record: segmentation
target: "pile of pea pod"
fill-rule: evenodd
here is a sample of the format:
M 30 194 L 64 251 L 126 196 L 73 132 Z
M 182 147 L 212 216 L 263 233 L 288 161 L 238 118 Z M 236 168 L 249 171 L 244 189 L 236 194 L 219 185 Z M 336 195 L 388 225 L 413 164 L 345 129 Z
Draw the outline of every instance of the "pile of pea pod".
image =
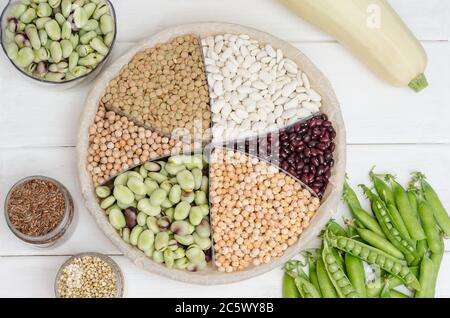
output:
M 177 155 L 164 160 L 148 162 L 116 177 L 112 184 L 96 187 L 96 193 L 100 200 L 100 207 L 105 210 L 111 224 L 122 237 L 125 242 L 136 247 L 152 260 L 169 268 L 184 269 L 191 271 L 198 271 L 205 268 L 211 256 L 211 247 L 209 215 L 208 188 L 209 181 L 207 176 L 208 172 L 206 162 L 202 154 L 194 155 Z
M 353 218 L 345 220 L 347 229 L 331 219 L 322 233 L 322 245 L 319 249 L 309 250 L 303 253 L 303 260 L 292 260 L 286 263 L 283 281 L 283 298 L 431 298 L 435 296 L 436 283 L 444 252 L 444 236 L 450 236 L 450 218 L 438 196 L 422 173 L 415 172 L 407 190 L 391 175 L 377 175 L 372 170 L 369 174 L 374 190 L 365 185 L 359 185 L 370 202 L 372 214 L 363 208 L 355 192 L 346 181 L 344 186 L 343 199 L 348 206 Z M 379 275 L 372 280 L 368 279 L 368 268 Z

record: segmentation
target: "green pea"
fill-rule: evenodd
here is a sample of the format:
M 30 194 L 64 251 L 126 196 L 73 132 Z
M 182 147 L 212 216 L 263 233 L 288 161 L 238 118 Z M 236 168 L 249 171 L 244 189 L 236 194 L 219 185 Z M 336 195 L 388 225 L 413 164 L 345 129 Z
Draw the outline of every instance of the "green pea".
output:
M 130 241 L 130 229 L 125 227 L 125 228 L 122 229 L 122 238 L 124 242 L 129 243 Z
M 116 199 L 114 196 L 110 196 L 106 198 L 101 202 L 100 206 L 102 209 L 106 209 L 111 206 L 115 203 Z
M 153 245 L 155 238 L 155 237 L 154 233 L 150 230 L 147 229 L 147 230 L 142 231 L 142 232 L 139 236 L 137 244 L 138 248 L 143 251 L 150 250 Z
M 174 219 L 177 220 L 184 220 L 188 217 L 190 212 L 191 206 L 188 202 L 182 201 L 175 207 L 174 215 Z
M 28 47 L 24 47 L 19 50 L 15 59 L 14 58 L 14 63 L 20 67 L 25 68 L 27 67 L 33 62 L 34 58 L 34 53 L 32 49 Z
M 12 6 L 9 12 L 9 15 L 14 17 L 18 19 L 19 18 L 20 18 L 23 13 L 27 10 L 27 6 L 19 3 L 20 4 L 14 4 L 16 5 Z
M 192 235 L 186 235 L 182 236 L 175 234 L 174 237 L 177 242 L 185 246 L 189 246 L 194 243 L 194 239 Z
M 195 193 L 193 192 L 188 192 L 182 191 L 181 197 L 181 201 L 182 201 L 190 203 L 194 202 L 195 198 Z
M 108 197 L 111 193 L 111 191 L 109 187 L 105 186 L 98 186 L 95 191 L 96 191 L 96 195 L 100 198 L 104 198 Z
M 184 258 L 176 259 L 174 263 L 174 267 L 177 269 L 186 269 L 188 267 L 189 263 L 188 259 L 186 257 L 182 257 Z
M 7 45 L 7 53 L 8 57 L 12 60 L 15 60 L 18 54 L 19 48 L 16 43 L 15 43 L 12 42 Z
M 103 37 L 104 44 L 109 47 L 111 47 L 112 43 L 114 39 L 114 32 L 111 32 L 107 34 Z
M 169 241 L 169 234 L 166 232 L 160 232 L 156 234 L 155 241 L 155 249 L 158 251 L 164 251 L 167 249 Z
M 154 190 L 150 196 L 150 201 L 151 205 L 156 206 L 160 206 L 163 201 L 167 198 L 167 192 L 162 189 L 156 189 L 155 192 Z
M 154 261 L 159 264 L 165 263 L 164 262 L 163 252 L 156 250 L 153 253 L 152 257 L 153 261 Z
M 166 209 L 164 213 L 164 214 L 172 219 L 173 219 L 174 213 L 174 208 L 172 207 L 167 209 Z
M 171 232 L 179 236 L 184 236 L 189 235 L 193 233 L 195 229 L 192 225 L 185 221 L 175 221 L 171 224 L 170 228 Z
M 170 189 L 169 196 L 169 200 L 174 204 L 176 204 L 180 202 L 181 198 L 181 187 L 177 184 Z
M 339 270 L 339 265 L 335 264 L 331 264 L 329 267 L 329 272 L 333 274 Z
M 159 184 L 168 179 L 166 175 L 165 177 L 163 174 L 156 172 L 149 172 L 148 177 L 153 180 L 157 182 Z M 150 169 L 149 171 L 151 171 Z
M 137 205 L 137 209 L 142 212 L 150 216 L 155 216 L 159 215 L 161 211 L 161 207 L 159 205 L 157 206 L 152 205 L 150 199 L 144 198 L 140 200 L 139 200 Z
M 209 181 L 207 176 L 202 176 L 202 184 L 201 182 L 200 190 L 206 193 L 207 191 L 208 193 L 209 187 Z
M 137 246 L 139 237 L 140 235 L 144 230 L 143 226 L 137 225 L 131 230 L 130 239 L 130 244 L 134 245 L 132 246 Z
M 125 204 L 131 204 L 134 200 L 135 198 L 133 192 L 125 186 L 121 185 L 116 185 L 113 191 L 114 195 L 114 196 L 117 200 Z
M 97 20 L 99 20 L 104 14 L 109 13 L 109 6 L 105 3 L 99 3 L 96 8 L 94 12 L 93 13 L 93 18 Z
M 194 190 L 195 186 L 195 182 L 193 174 L 189 171 L 188 170 L 184 170 L 180 172 L 176 175 L 176 176 L 178 183 L 184 192 L 191 192 Z
M 192 225 L 196 226 L 200 224 L 203 218 L 203 212 L 201 208 L 199 207 L 192 207 L 190 210 L 189 216 L 189 220 Z
M 208 221 L 205 219 L 203 219 L 200 224 L 196 226 L 195 231 L 196 234 L 197 232 L 197 235 L 203 238 L 207 238 L 210 237 L 211 233 L 210 225 Z
M 199 264 L 205 261 L 205 255 L 201 248 L 199 246 L 195 245 L 190 245 L 186 251 L 186 256 L 191 263 L 195 264 Z
M 126 222 L 125 217 L 121 211 L 117 209 L 114 209 L 110 211 L 109 216 L 109 221 L 110 223 L 115 229 L 120 230 L 125 227 L 126 227 Z
M 211 248 L 211 242 L 210 238 L 205 238 L 200 236 L 196 233 L 193 233 L 194 242 L 203 250 L 205 251 Z

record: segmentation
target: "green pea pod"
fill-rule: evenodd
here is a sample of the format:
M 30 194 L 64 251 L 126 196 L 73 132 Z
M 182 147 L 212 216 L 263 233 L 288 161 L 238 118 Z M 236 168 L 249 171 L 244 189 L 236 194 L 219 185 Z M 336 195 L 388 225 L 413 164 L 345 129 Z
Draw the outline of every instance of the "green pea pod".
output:
M 383 287 L 383 285 L 387 279 L 389 282 L 389 287 L 394 288 L 404 284 L 404 281 L 398 277 L 393 275 L 388 276 L 390 277 L 385 278 L 381 278 L 367 284 L 367 294 L 369 298 L 377 298 L 379 297 Z M 417 266 L 414 266 L 409 268 L 412 274 L 417 277 L 419 273 L 419 267 Z
M 403 297 L 404 299 L 411 298 L 405 294 L 402 293 L 396 290 L 392 289 L 389 291 L 390 297 L 391 298 L 398 298 L 402 299 Z
M 420 240 L 422 241 L 418 241 L 417 244 L 416 250 L 414 254 L 415 256 L 415 260 L 409 265 L 414 266 L 415 266 L 419 265 L 424 256 L 428 251 L 428 247 L 427 240 Z
M 433 210 L 429 203 L 422 198 L 419 202 L 419 213 L 424 230 L 426 235 L 426 239 L 428 246 L 432 252 L 437 254 L 441 253 L 441 246 L 440 241 L 441 239 L 440 234 L 433 212 Z
M 378 223 L 375 218 L 363 209 L 361 208 L 355 208 L 352 213 L 354 218 L 358 221 L 366 228 L 374 232 L 380 236 L 385 237 L 385 235 L 383 231 Z
M 327 231 L 331 231 L 333 234 L 338 235 L 345 236 L 346 234 L 346 232 L 343 227 L 339 224 L 333 219 L 332 219 L 327 223 L 326 228 Z
M 387 240 L 384 238 L 379 236 L 375 233 L 368 230 L 357 228 L 356 229 L 356 230 L 362 239 L 369 244 L 389 254 L 390 255 L 399 259 L 403 259 L 405 258 L 402 252 L 399 250 L 392 244 Z
M 411 240 L 411 237 L 403 219 L 401 216 L 399 211 L 395 205 L 389 204 L 387 206 L 387 210 L 390 215 L 392 222 L 396 228 L 403 236 L 409 240 Z
M 317 291 L 314 285 L 304 277 L 300 276 L 298 276 L 294 278 L 294 282 L 302 297 L 303 298 L 321 298 L 319 291 Z
M 300 294 L 296 286 L 294 278 L 289 275 L 286 273 L 284 273 L 282 290 L 283 298 L 301 298 Z
M 434 296 L 432 288 L 433 286 L 433 280 L 436 275 L 435 274 L 436 268 L 432 260 L 425 255 L 421 263 L 420 268 L 419 281 L 422 287 L 420 290 L 415 293 L 415 298 L 433 298 Z
M 421 226 L 412 208 L 407 194 L 405 189 L 391 176 L 389 176 L 390 181 L 393 191 L 397 208 L 399 212 L 412 239 L 416 241 L 422 240 L 426 238 L 424 231 Z
M 430 259 L 432 260 L 435 267 L 434 275 L 432 279 L 431 291 L 430 293 L 435 296 L 436 285 L 440 267 L 441 265 L 444 254 L 445 249 L 444 246 L 444 241 L 441 235 L 440 243 L 441 247 L 439 253 L 433 253 L 433 251 L 430 255 Z
M 419 217 L 418 208 L 418 202 L 417 197 L 415 191 L 411 190 L 407 190 L 407 193 L 408 197 L 412 210 L 416 217 L 417 218 Z
M 309 277 L 311 282 L 315 287 L 317 291 L 321 294 L 319 280 L 318 282 L 317 269 L 317 259 L 311 255 L 310 254 L 308 258 L 309 270 Z
M 363 262 L 358 258 L 350 254 L 346 253 L 345 256 L 345 262 L 346 270 L 348 277 L 350 281 L 361 298 L 365 298 L 367 297 L 365 277 L 365 272 Z
M 330 279 L 326 270 L 322 257 L 317 258 L 317 264 L 316 271 L 321 293 L 324 298 L 338 298 L 338 296 L 337 292 Z
M 386 205 L 390 204 L 394 204 L 395 206 L 395 200 L 394 195 L 390 187 L 378 176 L 374 173 L 372 168 L 369 174 L 370 177 L 374 185 L 375 189 L 379 196 L 385 203 Z
M 400 260 L 376 248 L 353 239 L 341 236 L 335 236 L 331 233 L 326 233 L 326 241 L 332 246 L 343 251 L 359 258 L 368 263 L 377 265 L 382 269 L 404 280 L 405 284 L 406 284 L 417 290 L 420 290 L 421 286 L 419 282 L 407 266 L 403 264 Z
M 355 209 L 361 209 L 362 207 L 356 194 L 354 191 L 350 186 L 347 181 L 345 179 L 343 193 L 342 197 L 343 199 L 347 204 L 351 212 Z

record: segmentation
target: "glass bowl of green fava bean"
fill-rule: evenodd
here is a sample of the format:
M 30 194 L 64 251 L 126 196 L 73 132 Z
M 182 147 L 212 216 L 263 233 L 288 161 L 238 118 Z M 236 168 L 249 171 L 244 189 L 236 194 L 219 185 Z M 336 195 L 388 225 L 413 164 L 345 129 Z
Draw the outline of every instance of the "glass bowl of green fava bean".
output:
M 110 57 L 116 38 L 117 31 L 116 15 L 112 3 L 108 0 L 48 0 L 44 1 L 24 0 L 17 1 L 9 0 L 1 15 L 0 20 L 1 25 L 0 40 L 3 50 L 17 71 L 40 85 L 48 87 L 69 88 L 84 81 L 95 78 Z

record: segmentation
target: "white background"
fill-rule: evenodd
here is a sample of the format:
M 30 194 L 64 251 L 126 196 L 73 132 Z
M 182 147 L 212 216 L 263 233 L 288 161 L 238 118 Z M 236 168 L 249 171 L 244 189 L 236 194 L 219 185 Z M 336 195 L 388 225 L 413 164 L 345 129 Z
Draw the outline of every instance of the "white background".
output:
M 139 40 L 169 26 L 189 22 L 211 21 L 234 22 L 261 29 L 292 43 L 307 55 L 332 82 L 342 107 L 348 133 L 348 160 L 347 169 L 352 185 L 368 181 L 367 173 L 375 163 L 378 171 L 396 172 L 402 182 L 406 182 L 411 171 L 419 170 L 425 172 L 446 206 L 450 208 L 450 29 L 450 0 L 393 0 L 389 1 L 422 42 L 429 56 L 429 66 L 426 73 L 431 87 L 417 95 L 408 89 L 393 88 L 378 79 L 350 54 L 332 39 L 306 23 L 273 0 L 113 0 L 118 18 L 118 37 L 112 58 L 112 62 Z M 280 297 L 282 271 L 278 269 L 248 281 L 228 285 L 205 287 L 181 283 L 140 270 L 121 254 L 97 227 L 82 203 L 77 177 L 75 150 L 78 121 L 89 86 L 85 84 L 66 91 L 51 90 L 40 87 L 18 75 L 2 52 L 0 56 L 0 201 L 2 205 L 8 189 L 20 178 L 35 174 L 41 174 L 57 178 L 68 187 L 74 197 L 77 217 L 74 233 L 67 242 L 53 249 L 34 249 L 24 245 L 14 237 L 6 226 L 2 208 L 0 220 L 0 297 L 53 297 L 53 284 L 57 269 L 69 256 L 79 252 L 94 251 L 112 255 L 124 271 L 127 297 Z M 446 253 L 439 278 L 437 295 L 450 298 L 450 242 L 446 242 Z M 342 204 L 336 213 L 336 219 L 347 210 Z M 6 4 L 7 0 L 0 0 L 1 8 Z

